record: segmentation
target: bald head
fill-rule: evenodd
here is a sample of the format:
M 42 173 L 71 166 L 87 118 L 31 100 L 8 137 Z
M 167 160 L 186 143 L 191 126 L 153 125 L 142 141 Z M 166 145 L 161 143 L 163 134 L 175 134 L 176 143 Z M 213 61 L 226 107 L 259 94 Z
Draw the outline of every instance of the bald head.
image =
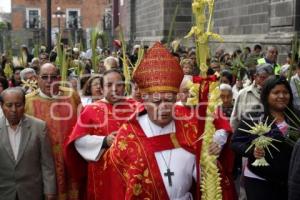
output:
M 40 76 L 43 72 L 44 71 L 51 71 L 57 74 L 58 76 L 59 74 L 59 70 L 54 64 L 50 63 L 47 63 L 43 64 L 40 68 L 39 74 Z

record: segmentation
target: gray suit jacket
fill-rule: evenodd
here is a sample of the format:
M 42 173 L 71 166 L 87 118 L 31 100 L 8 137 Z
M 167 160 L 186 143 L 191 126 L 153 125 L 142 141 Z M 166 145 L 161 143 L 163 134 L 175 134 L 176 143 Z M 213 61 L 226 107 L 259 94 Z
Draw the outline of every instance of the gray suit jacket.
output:
M 45 122 L 35 118 L 24 115 L 25 117 L 21 125 L 21 138 L 17 160 L 15 160 L 9 140 L 5 117 L 0 117 L 0 200 L 15 200 L 17 195 L 19 200 L 40 200 L 44 198 L 44 194 L 56 194 L 56 187 L 55 170 L 51 148 L 46 131 L 46 127 Z

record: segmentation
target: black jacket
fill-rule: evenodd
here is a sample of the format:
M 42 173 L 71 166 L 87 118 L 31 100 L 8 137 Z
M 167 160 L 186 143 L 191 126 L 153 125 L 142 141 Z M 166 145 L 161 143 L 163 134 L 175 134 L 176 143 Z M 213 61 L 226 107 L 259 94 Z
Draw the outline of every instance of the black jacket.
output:
M 300 196 L 300 141 L 299 139 L 295 146 L 291 157 L 290 167 L 289 171 L 288 188 L 289 196 L 289 200 L 299 200 Z
M 250 126 L 255 125 L 251 119 L 243 119 L 240 124 L 234 133 L 231 142 L 231 146 L 235 152 L 243 156 L 248 158 L 248 167 L 252 172 L 268 181 L 273 182 L 280 185 L 285 186 L 287 185 L 288 174 L 289 168 L 289 163 L 293 147 L 286 142 L 286 139 L 278 128 L 274 123 L 271 127 L 271 131 L 268 133 L 266 135 L 280 141 L 280 142 L 273 141 L 272 143 L 279 151 L 270 146 L 269 147 L 272 157 L 265 148 L 265 157 L 266 161 L 271 165 L 267 166 L 263 166 L 257 167 L 250 165 L 256 160 L 253 154 L 254 148 L 253 146 L 249 151 L 246 152 L 250 145 L 253 140 L 258 137 L 239 129 L 251 130 L 246 124 L 247 122 Z M 262 117 L 262 121 L 265 122 L 267 118 L 263 113 L 251 113 L 251 116 L 257 124 L 259 117 Z M 269 116 L 268 123 L 269 125 L 272 121 Z M 288 120 L 285 121 L 289 124 Z

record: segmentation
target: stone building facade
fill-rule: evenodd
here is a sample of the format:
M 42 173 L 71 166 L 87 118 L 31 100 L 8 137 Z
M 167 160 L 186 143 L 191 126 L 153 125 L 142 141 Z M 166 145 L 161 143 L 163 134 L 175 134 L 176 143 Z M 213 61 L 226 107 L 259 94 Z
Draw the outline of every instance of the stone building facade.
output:
M 292 40 L 295 34 L 299 33 L 300 27 L 300 23 L 299 19 L 300 15 L 300 0 L 217 0 L 215 8 L 215 16 L 214 18 L 215 26 L 214 30 L 223 36 L 225 40 L 224 47 L 233 49 L 238 47 L 242 44 L 252 46 L 258 43 L 264 46 L 273 45 L 277 46 L 281 55 L 280 60 L 283 60 L 284 58 L 290 50 Z
M 296 32 L 299 32 L 300 26 L 300 0 L 215 0 L 214 27 L 214 31 L 224 36 L 225 42 L 221 45 L 232 51 L 242 45 L 248 45 L 251 47 L 258 43 L 264 46 L 271 45 L 275 45 L 279 47 L 281 54 L 286 54 L 290 49 L 291 40 Z M 192 0 L 157 0 L 153 1 L 147 0 L 114 0 L 119 5 L 114 7 L 119 9 L 118 15 L 113 16 L 119 18 L 119 23 L 124 27 L 126 36 L 132 42 L 151 42 L 159 40 L 165 40 L 168 36 L 170 24 L 174 14 L 176 5 L 179 4 L 179 8 L 174 26 L 174 37 L 182 38 L 190 30 L 192 23 L 192 12 L 191 8 Z M 213 44 L 214 48 L 221 44 Z
M 169 30 L 171 25 L 172 19 L 174 15 L 177 4 L 179 5 L 179 7 L 174 25 L 173 32 L 174 37 L 183 37 L 190 28 L 192 19 L 191 12 L 191 0 L 157 0 L 153 1 L 147 0 L 118 0 L 119 8 L 119 24 L 123 27 L 125 34 L 130 41 L 138 43 L 141 42 L 148 43 L 154 41 L 166 40 L 169 34 Z
M 86 38 L 90 29 L 98 25 L 102 26 L 104 12 L 106 7 L 110 2 L 110 0 L 52 0 L 52 4 L 51 8 L 52 12 L 52 43 L 55 35 L 59 28 L 62 35 L 63 40 L 66 44 L 70 39 L 74 45 L 74 43 Z M 34 44 L 45 44 L 47 17 L 47 0 L 11 0 L 12 8 L 12 37 L 15 48 L 21 44 L 25 44 L 32 48 Z M 59 9 L 64 13 L 59 20 L 55 14 Z

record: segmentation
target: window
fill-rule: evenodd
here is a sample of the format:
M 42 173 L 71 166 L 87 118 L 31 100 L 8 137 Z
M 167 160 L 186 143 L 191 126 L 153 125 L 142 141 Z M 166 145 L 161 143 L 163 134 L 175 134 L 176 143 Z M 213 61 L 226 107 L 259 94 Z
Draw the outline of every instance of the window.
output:
M 104 13 L 104 19 L 103 23 L 104 27 L 104 30 L 109 30 L 111 29 L 112 19 L 112 13 L 111 8 L 105 8 Z
M 32 29 L 37 28 L 41 28 L 41 12 L 40 8 L 27 8 L 26 11 L 26 28 L 30 28 Z
M 123 6 L 124 4 L 124 0 L 120 0 L 120 6 Z
M 80 28 L 80 10 L 78 9 L 66 9 L 66 14 L 67 12 L 66 19 L 66 27 L 68 28 L 75 29 Z

